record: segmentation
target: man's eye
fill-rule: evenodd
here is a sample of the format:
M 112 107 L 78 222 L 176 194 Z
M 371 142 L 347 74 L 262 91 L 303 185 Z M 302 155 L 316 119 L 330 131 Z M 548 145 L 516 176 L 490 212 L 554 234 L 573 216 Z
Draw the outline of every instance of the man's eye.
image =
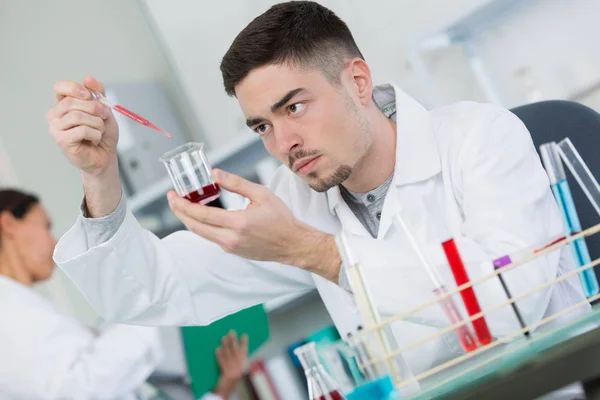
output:
M 269 129 L 269 125 L 267 124 L 261 124 L 255 128 L 255 132 L 260 135 L 261 135 L 265 134 L 268 130 Z
M 293 114 L 296 114 L 300 112 L 304 109 L 305 105 L 304 103 L 295 103 L 289 106 L 288 107 L 288 111 Z

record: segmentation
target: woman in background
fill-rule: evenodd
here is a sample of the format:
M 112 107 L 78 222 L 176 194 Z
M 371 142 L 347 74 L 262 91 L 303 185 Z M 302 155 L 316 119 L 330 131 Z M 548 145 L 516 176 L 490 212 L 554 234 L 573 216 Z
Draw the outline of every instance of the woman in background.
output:
M 140 399 L 138 389 L 160 362 L 162 355 L 157 329 L 148 327 L 115 325 L 97 335 L 77 321 L 58 312 L 49 301 L 32 289 L 33 284 L 47 280 L 51 275 L 54 268 L 52 257 L 56 242 L 51 233 L 51 222 L 46 212 L 36 197 L 16 190 L 0 190 L 0 399 Z

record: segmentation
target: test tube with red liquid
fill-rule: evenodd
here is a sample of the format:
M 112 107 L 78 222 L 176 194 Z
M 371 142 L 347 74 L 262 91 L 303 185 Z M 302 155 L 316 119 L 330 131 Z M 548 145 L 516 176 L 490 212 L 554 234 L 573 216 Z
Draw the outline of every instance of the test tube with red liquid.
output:
M 220 195 L 220 188 L 218 184 L 214 182 L 211 172 L 211 168 L 203 149 L 204 147 L 203 143 L 187 143 L 176 148 L 164 154 L 160 159 L 164 164 L 173 183 L 175 189 L 178 195 L 185 198 L 194 203 L 206 204 L 217 199 Z
M 444 252 L 456 282 L 457 287 L 470 282 L 470 280 L 454 239 L 450 239 L 442 243 Z M 460 291 L 461 296 L 468 313 L 471 317 L 481 312 L 480 306 L 472 286 Z M 492 336 L 484 317 L 482 316 L 472 321 L 473 328 L 481 345 L 489 344 L 492 340 Z
M 394 217 L 395 222 L 402 228 L 410 243 L 422 264 L 434 287 L 433 293 L 437 297 L 445 296 L 447 292 L 443 280 L 436 269 L 420 246 L 407 223 L 398 212 Z M 451 296 L 439 301 L 438 303 L 442 309 L 451 325 L 457 324 L 463 321 L 462 317 Z M 466 324 L 455 329 L 455 333 L 464 350 L 469 353 L 477 348 L 477 342 Z
M 327 372 L 322 364 L 318 355 L 315 342 L 310 342 L 295 349 L 294 353 L 298 358 L 303 368 L 307 382 L 309 400 L 346 400 L 346 398 L 342 393 L 338 384 Z

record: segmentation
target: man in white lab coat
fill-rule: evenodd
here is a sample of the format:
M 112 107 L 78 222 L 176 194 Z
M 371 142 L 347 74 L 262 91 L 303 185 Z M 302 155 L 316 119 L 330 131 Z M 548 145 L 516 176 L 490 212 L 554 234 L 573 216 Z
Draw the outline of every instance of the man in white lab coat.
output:
M 336 325 L 344 337 L 362 323 L 332 235 L 344 230 L 356 253 L 364 256 L 367 279 L 379 313 L 387 316 L 429 300 L 433 288 L 398 227 L 392 224 L 393 217 L 401 211 L 435 263 L 443 264 L 440 242 L 452 236 L 464 257 L 472 280 L 493 272 L 490 260 L 540 241 L 562 231 L 561 220 L 545 174 L 526 128 L 513 114 L 496 106 L 464 102 L 428 111 L 394 85 L 374 86 L 369 68 L 344 22 L 329 10 L 311 1 L 278 4 L 251 22 L 236 38 L 220 64 L 226 92 L 237 98 L 250 128 L 261 137 L 268 152 L 284 164 L 267 189 L 224 171 L 213 171 L 218 184 L 250 199 L 244 211 L 230 211 L 194 204 L 168 193 L 170 207 L 189 229 L 160 240 L 139 226 L 123 199 L 117 164 L 118 127 L 109 109 L 91 99 L 88 89 L 103 91 L 102 84 L 88 76 L 82 84 L 64 81 L 55 84 L 56 104 L 47 114 L 51 133 L 71 163 L 82 171 L 85 194 L 85 211 L 59 243 L 54 258 L 102 315 L 111 320 L 160 325 L 203 325 L 240 309 L 281 296 L 317 288 Z M 525 320 L 531 323 L 585 299 L 576 276 L 518 302 Z M 506 280 L 515 296 L 556 278 L 574 267 L 567 248 L 506 274 Z M 420 371 L 462 353 L 454 336 L 445 335 L 403 355 L 413 371 Z M 433 334 L 448 324 L 442 313 L 432 308 L 391 326 L 398 342 L 406 344 Z M 509 306 L 487 317 L 493 334 L 500 337 L 519 327 Z M 507 300 L 502 289 L 494 279 L 475 288 L 484 311 Z M 453 280 L 446 267 L 441 270 L 449 285 Z

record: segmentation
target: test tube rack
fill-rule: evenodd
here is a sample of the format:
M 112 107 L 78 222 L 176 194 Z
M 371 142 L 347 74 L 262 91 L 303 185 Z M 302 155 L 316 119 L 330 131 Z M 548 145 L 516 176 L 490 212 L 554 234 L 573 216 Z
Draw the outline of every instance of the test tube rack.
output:
M 600 299 L 599 293 L 535 322 L 523 325 L 508 334 L 496 338 L 491 342 L 412 376 L 402 376 L 394 363 L 398 356 L 415 349 L 456 330 L 461 327 L 472 324 L 473 321 L 507 307 L 514 309 L 517 302 L 527 297 L 548 289 L 558 283 L 591 269 L 600 264 L 599 257 L 554 279 L 513 297 L 508 296 L 506 301 L 473 315 L 464 317 L 462 321 L 448 326 L 431 335 L 395 349 L 391 349 L 383 330 L 396 321 L 407 320 L 429 307 L 434 307 L 440 302 L 452 296 L 458 296 L 462 290 L 475 287 L 493 279 L 499 279 L 501 275 L 547 255 L 579 239 L 591 236 L 600 232 L 600 223 L 589 228 L 546 246 L 542 250 L 528 255 L 516 261 L 494 270 L 484 276 L 448 290 L 443 294 L 410 309 L 383 319 L 374 304 L 361 264 L 346 252 L 340 250 L 352 290 L 354 294 L 363 322 L 363 328 L 355 333 L 355 339 L 365 347 L 379 347 L 368 352 L 375 355 L 366 363 L 358 365 L 363 370 L 383 365 L 391 376 L 397 390 L 401 392 L 405 389 L 417 385 L 424 380 L 444 372 L 443 378 L 435 381 L 434 386 L 428 386 L 428 390 L 445 385 L 493 362 L 499 358 L 508 355 L 504 352 L 490 352 L 495 348 L 521 338 L 525 343 L 529 338 L 529 334 L 538 328 L 570 313 L 580 307 Z M 346 240 L 343 233 L 338 236 L 338 248 L 344 248 Z M 542 332 L 538 335 L 545 335 L 551 332 Z M 486 352 L 486 356 L 479 358 Z
M 388 364 L 398 356 L 421 346 L 477 319 L 488 315 L 505 307 L 509 307 L 520 300 L 546 289 L 585 270 L 592 268 L 600 264 L 600 258 L 595 259 L 591 262 L 542 285 L 533 288 L 527 292 L 508 299 L 507 301 L 472 316 L 467 316 L 460 322 L 449 326 L 427 337 L 422 338 L 405 346 L 393 350 L 380 339 L 369 340 L 374 336 L 381 339 L 383 329 L 393 322 L 409 318 L 419 312 L 451 296 L 458 295 L 462 290 L 479 285 L 491 279 L 498 279 L 498 275 L 502 274 L 520 267 L 538 258 L 546 255 L 580 238 L 587 237 L 600 232 L 600 223 L 577 234 L 566 238 L 536 253 L 494 271 L 488 275 L 459 286 L 452 290 L 448 289 L 447 293 L 406 311 L 384 319 L 379 315 L 377 309 L 370 304 L 361 309 L 366 310 L 370 315 L 363 318 L 365 324 L 362 330 L 356 333 L 357 339 L 367 345 L 379 342 L 383 345 L 383 351 L 373 352 L 382 356 L 371 359 L 367 365 L 359 365 L 362 369 L 378 365 Z M 397 368 L 390 369 L 396 388 L 401 389 L 415 383 L 456 366 L 484 353 L 500 345 L 514 340 L 528 332 L 532 331 L 588 303 L 600 299 L 600 293 L 568 307 L 554 314 L 494 340 L 489 344 L 480 346 L 476 350 L 466 353 L 411 377 L 400 376 Z M 436 384 L 441 385 L 495 360 L 488 357 L 481 363 L 471 365 L 467 368 L 461 368 L 459 372 Z M 355 285 L 356 281 L 349 280 L 354 293 L 361 293 L 357 298 L 358 303 L 370 295 L 363 290 L 368 284 L 364 280 L 364 274 L 358 273 L 361 284 Z M 360 268 L 360 264 L 356 263 L 349 268 Z M 498 357 L 505 355 L 500 353 Z

